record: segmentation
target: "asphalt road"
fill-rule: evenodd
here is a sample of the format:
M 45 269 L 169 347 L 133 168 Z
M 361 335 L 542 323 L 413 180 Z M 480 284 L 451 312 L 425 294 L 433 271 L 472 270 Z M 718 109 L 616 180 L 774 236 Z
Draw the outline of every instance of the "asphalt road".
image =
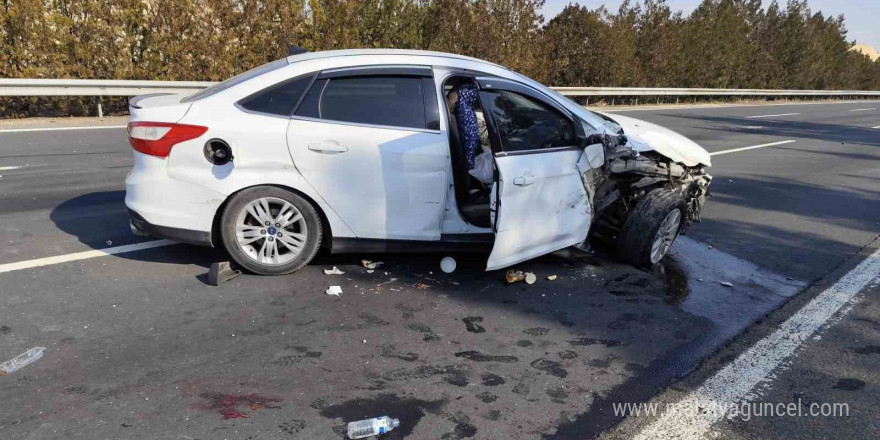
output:
M 615 263 L 600 255 L 584 260 L 549 256 L 521 266 L 538 274 L 538 284 L 505 286 L 500 273 L 483 273 L 479 256 L 459 257 L 460 268 L 450 276 L 439 272 L 439 256 L 323 256 L 299 274 L 274 278 L 243 276 L 215 289 L 204 284 L 206 267 L 225 257 L 218 251 L 181 245 L 0 273 L 0 352 L 5 359 L 36 345 L 48 347 L 44 359 L 0 380 L 0 438 L 338 438 L 345 421 L 386 414 L 401 419 L 402 427 L 383 438 L 588 438 L 619 421 L 607 411 L 611 400 L 644 401 L 693 369 L 703 358 L 807 284 L 827 276 L 880 235 L 880 128 L 880 109 L 880 103 L 869 103 L 662 109 L 626 112 L 630 116 L 658 123 L 689 136 L 713 152 L 791 140 L 786 144 L 713 156 L 713 194 L 701 224 L 691 228 L 667 266 L 649 273 Z M 0 133 L 0 265 L 144 241 L 129 234 L 122 182 L 132 163 L 123 128 L 112 129 Z M 876 371 L 859 377 L 868 384 L 852 402 L 878 400 Z M 360 258 L 383 259 L 382 269 L 368 275 L 359 265 Z M 330 283 L 344 286 L 339 300 L 322 293 Z M 347 273 L 333 278 L 320 271 L 335 265 Z M 731 290 L 717 285 L 721 277 L 737 281 Z M 846 338 L 871 338 L 857 330 Z

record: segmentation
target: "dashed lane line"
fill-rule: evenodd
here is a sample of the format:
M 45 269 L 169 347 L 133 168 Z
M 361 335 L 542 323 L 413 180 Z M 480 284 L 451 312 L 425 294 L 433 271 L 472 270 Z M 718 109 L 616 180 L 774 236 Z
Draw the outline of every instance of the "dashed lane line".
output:
M 848 110 L 851 112 L 855 112 L 868 111 L 877 110 L 877 108 L 862 108 L 858 109 L 854 109 Z
M 94 126 L 72 127 L 56 127 L 36 128 L 14 129 L 0 129 L 0 133 L 9 133 L 32 132 L 57 131 L 76 130 L 89 130 L 112 129 L 118 129 L 125 128 L 128 126 L 122 125 L 110 125 L 106 126 Z
M 726 154 L 744 151 L 769 147 L 787 144 L 794 143 L 797 141 L 793 140 L 785 140 L 787 141 L 782 141 L 752 146 L 738 148 L 713 152 L 710 153 L 711 156 L 721 155 Z
M 167 240 L 157 240 L 146 242 L 119 246 L 68 254 L 57 256 L 28 260 L 12 263 L 0 264 L 0 273 L 10 272 L 19 270 L 58 264 L 68 262 L 124 253 L 172 245 L 177 243 Z
M 706 381 L 702 386 L 677 403 L 675 407 L 683 409 L 663 413 L 658 419 L 643 429 L 634 440 L 661 440 L 665 439 L 698 440 L 707 438 L 712 425 L 724 418 L 726 410 L 753 400 L 757 396 L 750 392 L 758 385 L 766 381 L 773 371 L 795 352 L 795 350 L 822 328 L 837 312 L 855 303 L 859 292 L 880 276 L 880 250 L 877 250 L 831 286 L 817 296 L 782 324 L 772 333 L 741 354 L 732 362 Z

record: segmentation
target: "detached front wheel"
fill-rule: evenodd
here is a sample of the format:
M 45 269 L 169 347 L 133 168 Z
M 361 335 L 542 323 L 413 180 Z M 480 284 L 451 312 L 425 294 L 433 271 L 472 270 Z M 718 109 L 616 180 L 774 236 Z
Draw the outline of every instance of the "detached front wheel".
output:
M 234 196 L 227 206 L 221 220 L 222 235 L 224 246 L 234 261 L 251 273 L 263 275 L 279 275 L 294 272 L 309 263 L 315 255 L 321 242 L 322 227 L 318 214 L 310 203 L 301 197 L 289 191 L 274 187 L 256 187 L 242 191 Z
M 617 239 L 617 253 L 624 260 L 636 266 L 648 266 L 658 263 L 666 254 L 681 230 L 686 212 L 686 202 L 682 196 L 668 189 L 661 188 L 653 190 L 642 196 L 628 213 L 621 232 Z

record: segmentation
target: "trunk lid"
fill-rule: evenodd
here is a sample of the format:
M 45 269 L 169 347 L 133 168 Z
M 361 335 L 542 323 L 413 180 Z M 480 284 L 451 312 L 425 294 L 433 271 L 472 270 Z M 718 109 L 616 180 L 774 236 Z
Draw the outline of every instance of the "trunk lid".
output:
M 150 94 L 133 97 L 129 102 L 130 122 L 144 121 L 176 123 L 182 119 L 193 103 L 180 101 L 187 95 L 179 94 Z

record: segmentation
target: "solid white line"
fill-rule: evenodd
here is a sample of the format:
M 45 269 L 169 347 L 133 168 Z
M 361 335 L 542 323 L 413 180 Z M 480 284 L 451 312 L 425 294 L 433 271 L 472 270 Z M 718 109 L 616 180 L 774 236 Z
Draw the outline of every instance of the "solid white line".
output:
M 872 129 L 880 129 L 880 126 L 875 126 L 877 127 L 872 127 Z
M 877 110 L 877 108 L 864 108 L 860 109 L 856 109 L 848 110 L 851 112 L 870 111 L 873 110 Z
M 37 128 L 15 129 L 0 129 L 0 133 L 34 132 L 51 131 L 76 130 L 86 130 L 109 129 L 116 129 L 125 128 L 128 126 L 122 125 L 109 125 L 107 126 L 95 126 L 73 127 L 55 127 Z
M 20 270 L 74 261 L 88 259 L 105 256 L 154 248 L 171 245 L 177 243 L 167 240 L 158 240 L 154 241 L 133 244 L 101 249 L 43 258 L 4 264 L 0 265 L 0 273 L 10 272 Z
M 750 391 L 757 385 L 765 381 L 771 373 L 805 341 L 815 333 L 846 305 L 854 303 L 858 293 L 880 274 L 880 249 L 867 258 L 833 285 L 821 293 L 781 325 L 771 334 L 758 342 L 705 382 L 700 388 L 686 396 L 675 407 L 683 410 L 665 412 L 655 421 L 640 432 L 634 439 L 641 440 L 676 439 L 683 440 L 699 440 L 708 438 L 707 433 L 712 425 L 723 418 L 727 409 L 756 398 Z
M 783 114 L 763 115 L 749 116 L 745 117 L 748 119 L 766 118 L 773 117 L 790 116 L 799 115 L 802 113 L 787 113 Z
M 18 169 L 23 168 L 22 166 L 2 166 L 4 167 L 0 167 L 0 171 L 6 171 Z
M 737 148 L 733 149 L 719 151 L 710 153 L 710 156 L 714 156 L 719 155 L 731 153 L 756 149 L 775 146 L 793 143 L 797 141 L 793 140 L 785 140 L 787 141 L 782 141 L 764 144 L 746 147 Z
M 773 103 L 749 104 L 682 104 L 676 105 L 672 104 L 660 106 L 643 106 L 631 108 L 617 107 L 608 108 L 593 106 L 587 106 L 588 109 L 593 109 L 606 112 L 620 112 L 643 111 L 665 110 L 684 109 L 696 109 L 705 108 L 709 109 L 720 108 L 764 107 L 785 106 L 822 105 L 857 104 L 865 103 L 862 101 L 834 101 L 832 102 L 795 102 Z

